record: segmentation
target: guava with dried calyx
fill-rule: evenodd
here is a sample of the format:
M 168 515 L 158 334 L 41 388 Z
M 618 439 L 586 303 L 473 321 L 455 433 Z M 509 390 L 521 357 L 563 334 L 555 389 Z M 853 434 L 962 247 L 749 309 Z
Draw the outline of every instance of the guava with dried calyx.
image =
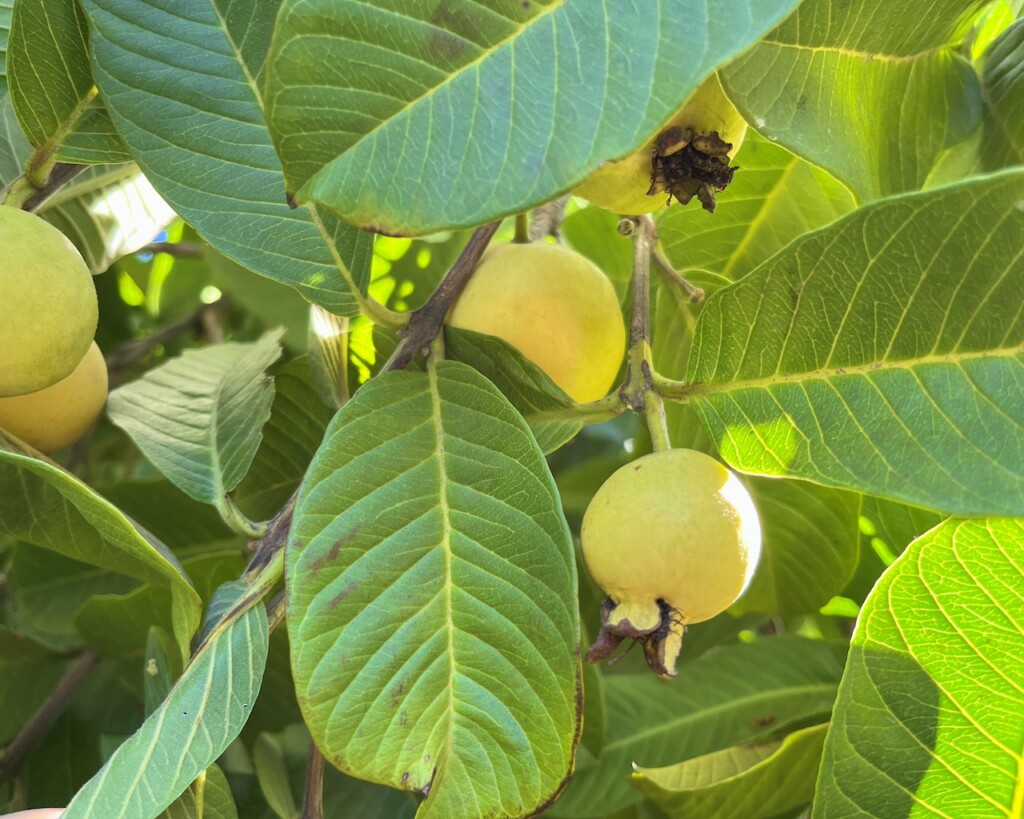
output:
M 602 605 L 600 634 L 586 657 L 592 663 L 608 658 L 627 637 L 641 642 L 649 667 L 662 676 L 673 676 L 685 626 L 712 618 L 734 603 L 750 582 L 760 554 L 761 536 L 757 510 L 748 492 L 738 477 L 711 456 L 694 450 L 676 449 L 651 453 L 618 469 L 598 490 L 585 513 L 581 531 L 582 551 L 589 573 L 608 596 Z
M 587 402 L 604 397 L 612 386 L 623 359 L 626 339 L 624 322 L 615 290 L 606 275 L 583 255 L 562 246 L 540 242 L 492 245 L 484 254 L 471 279 L 445 319 L 449 326 L 497 336 L 510 344 L 542 370 L 576 402 Z
M 107 398 L 108 375 L 104 357 L 94 341 L 84 357 L 69 375 L 55 384 L 36 392 L 0 399 L 0 427 L 41 452 L 49 454 L 81 439 L 98 419 Z
M 74 245 L 57 229 L 36 215 L 8 206 L 0 206 L 0 303 L 4 311 L 4 320 L 0 325 L 0 397 L 31 393 L 53 385 L 70 374 L 84 357 L 95 334 L 98 318 L 97 298 L 90 271 Z
M 739 149 L 746 133 L 746 123 L 724 93 L 716 74 L 712 75 L 698 87 L 677 114 L 649 138 L 641 148 L 621 160 L 605 162 L 576 188 L 573 193 L 604 209 L 623 215 L 640 215 L 654 212 L 675 200 L 684 205 L 696 196 L 706 210 L 714 211 L 716 204 L 715 192 L 723 190 L 732 179 L 735 168 L 730 167 L 729 162 Z

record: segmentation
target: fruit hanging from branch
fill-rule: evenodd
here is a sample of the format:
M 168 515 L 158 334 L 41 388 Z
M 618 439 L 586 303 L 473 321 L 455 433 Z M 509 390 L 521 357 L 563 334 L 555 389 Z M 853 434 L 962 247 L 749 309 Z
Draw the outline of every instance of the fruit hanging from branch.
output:
M 601 630 L 586 659 L 593 663 L 608 658 L 626 637 L 640 641 L 650 668 L 662 676 L 673 677 L 685 626 L 712 618 L 733 604 L 751 580 L 760 554 L 761 534 L 757 512 L 751 497 L 736 475 L 710 456 L 694 450 L 676 449 L 655 452 L 621 467 L 598 489 L 585 514 L 581 531 L 583 555 L 590 574 L 608 596 L 601 608 Z
M 731 182 L 735 169 L 729 163 L 741 146 L 747 128 L 746 123 L 725 95 L 715 74 L 700 85 L 677 114 L 653 135 L 634 153 L 618 161 L 606 161 L 575 189 L 574 193 L 607 210 L 624 215 L 640 215 L 655 212 L 674 200 L 687 205 L 695 196 L 705 209 L 712 212 L 716 209 L 716 191 L 721 191 Z
M 35 392 L 55 384 L 70 374 L 85 356 L 97 328 L 98 316 L 97 297 L 89 269 L 73 244 L 57 229 L 34 214 L 9 206 L 0 206 L 0 302 L 6 315 L 0 326 L 0 396 L 12 396 Z
M 584 256 L 562 246 L 538 242 L 492 245 L 484 254 L 472 277 L 447 317 L 447 325 L 496 336 L 508 342 L 543 371 L 574 400 L 586 403 L 606 396 L 620 368 L 625 346 L 625 327 L 615 291 L 605 274 Z

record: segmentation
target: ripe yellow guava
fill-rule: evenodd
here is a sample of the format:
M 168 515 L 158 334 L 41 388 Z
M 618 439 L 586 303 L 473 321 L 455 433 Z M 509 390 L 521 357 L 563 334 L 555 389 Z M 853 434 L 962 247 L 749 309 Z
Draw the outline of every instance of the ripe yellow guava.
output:
M 677 128 L 684 132 L 688 129 L 692 137 L 703 136 L 716 132 L 724 143 L 730 146 L 722 158 L 727 160 L 739 150 L 746 132 L 746 123 L 725 95 L 716 74 L 712 75 L 700 85 L 678 112 L 634 153 L 618 161 L 606 161 L 577 187 L 573 193 L 604 209 L 623 215 L 638 215 L 656 212 L 668 203 L 670 187 L 663 182 L 652 186 L 652 163 L 657 152 L 659 136 Z M 674 198 L 688 201 L 686 193 L 677 188 L 672 191 Z M 703 162 L 703 154 L 693 154 L 699 162 Z M 690 196 L 699 194 L 695 183 Z M 709 162 L 710 168 L 716 168 L 715 163 Z M 703 203 L 705 194 L 700 192 Z
M 751 579 L 760 554 L 761 533 L 757 512 L 751 497 L 738 477 L 711 456 L 693 450 L 681 449 L 657 452 L 640 458 L 617 470 L 598 490 L 585 513 L 581 533 L 583 555 L 590 574 L 608 596 L 602 610 L 602 632 L 587 658 L 596 662 L 608 656 L 624 637 L 641 640 L 653 669 L 666 676 L 672 676 L 684 626 L 710 619 L 725 610 L 738 598 Z
M 585 257 L 560 245 L 542 243 L 516 244 L 494 245 L 485 252 L 473 276 L 445 320 L 448 325 L 496 336 L 508 342 L 549 376 L 564 391 L 577 402 L 588 402 L 605 396 L 613 384 L 623 358 L 626 340 L 624 323 L 615 290 L 603 272 Z
M 108 375 L 104 358 L 94 341 L 84 357 L 70 375 L 53 385 L 32 393 L 0 399 L 0 427 L 46 454 L 54 452 L 82 438 L 99 417 L 107 397 Z
M 60 231 L 37 216 L 13 207 L 0 207 L 0 302 L 4 315 L 0 328 L 0 396 L 11 396 L 34 392 L 57 383 L 68 375 L 84 357 L 95 334 L 98 318 L 97 298 L 90 271 L 75 247 Z

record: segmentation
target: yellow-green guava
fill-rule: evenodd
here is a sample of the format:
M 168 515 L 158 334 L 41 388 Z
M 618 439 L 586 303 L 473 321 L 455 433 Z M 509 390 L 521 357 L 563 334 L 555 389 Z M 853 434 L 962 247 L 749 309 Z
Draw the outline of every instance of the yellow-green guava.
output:
M 626 337 L 624 323 L 615 291 L 605 274 L 587 258 L 561 245 L 539 243 L 494 245 L 485 252 L 473 276 L 446 318 L 447 325 L 496 336 L 508 342 L 549 376 L 564 391 L 577 402 L 588 402 L 605 396 L 612 386 L 624 355 Z
M 750 495 L 737 476 L 712 457 L 698 451 L 679 449 L 651 453 L 620 468 L 599 488 L 586 511 L 581 530 L 582 551 L 589 573 L 609 597 L 602 612 L 602 629 L 608 651 L 622 638 L 629 637 L 649 643 L 645 648 L 661 653 L 659 673 L 672 674 L 684 626 L 712 618 L 733 604 L 751 580 L 760 553 L 761 535 L 757 511 Z M 608 653 L 600 648 L 588 659 L 602 659 Z
M 93 342 L 82 360 L 70 375 L 55 384 L 36 392 L 0 399 L 0 427 L 43 453 L 52 453 L 82 438 L 98 419 L 107 398 L 108 374 L 104 359 L 97 345 Z
M 98 318 L 97 298 L 90 271 L 75 247 L 61 232 L 38 216 L 13 207 L 0 206 L 0 305 L 5 313 L 0 328 L 0 396 L 11 396 L 34 392 L 54 384 L 69 375 L 84 357 L 95 334 Z
M 677 114 L 651 135 L 637 151 L 620 160 L 606 161 L 577 187 L 573 193 L 604 209 L 623 215 L 638 215 L 656 212 L 666 205 L 669 197 L 665 189 L 652 192 L 652 162 L 658 137 L 673 127 L 691 130 L 694 135 L 705 135 L 716 132 L 725 143 L 732 144 L 726 157 L 734 157 L 741 145 L 746 132 L 746 123 L 724 93 L 716 74 L 712 75 L 698 87 Z

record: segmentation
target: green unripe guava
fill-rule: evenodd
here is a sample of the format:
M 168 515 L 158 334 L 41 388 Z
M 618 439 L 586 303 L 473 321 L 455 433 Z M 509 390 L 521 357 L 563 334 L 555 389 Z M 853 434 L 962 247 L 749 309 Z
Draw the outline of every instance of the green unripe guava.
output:
M 0 396 L 20 395 L 41 390 L 67 377 L 83 359 L 95 334 L 98 318 L 97 298 L 90 271 L 75 247 L 61 232 L 38 216 L 16 208 L 0 206 L 0 303 L 5 314 L 0 326 Z

